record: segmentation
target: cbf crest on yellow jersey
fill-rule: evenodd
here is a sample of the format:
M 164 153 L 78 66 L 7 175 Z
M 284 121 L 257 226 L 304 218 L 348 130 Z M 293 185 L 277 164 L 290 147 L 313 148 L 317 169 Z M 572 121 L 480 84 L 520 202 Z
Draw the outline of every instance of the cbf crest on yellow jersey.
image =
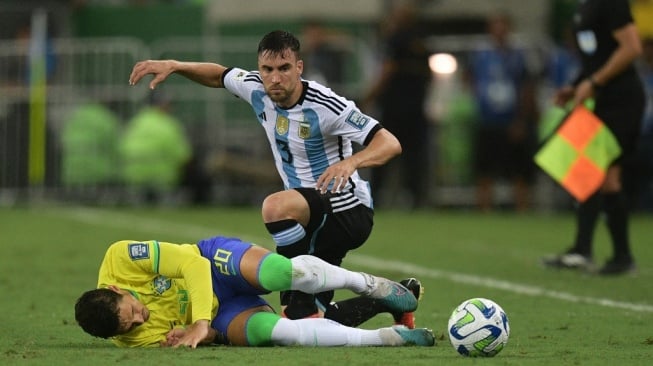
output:
M 144 323 L 125 334 L 117 336 L 112 339 L 116 345 L 124 347 L 158 346 L 171 329 L 189 324 L 201 319 L 211 320 L 217 310 L 217 299 L 208 302 L 199 300 L 193 305 L 194 294 L 203 291 L 211 292 L 210 271 L 203 274 L 203 263 L 192 263 L 198 260 L 198 246 L 186 244 L 180 245 L 155 241 L 138 242 L 125 240 L 113 243 L 107 251 L 99 271 L 98 288 L 103 288 L 114 285 L 126 290 L 148 308 L 150 316 Z M 198 284 L 194 279 L 192 287 L 188 286 L 181 273 L 181 267 L 198 267 L 195 274 Z

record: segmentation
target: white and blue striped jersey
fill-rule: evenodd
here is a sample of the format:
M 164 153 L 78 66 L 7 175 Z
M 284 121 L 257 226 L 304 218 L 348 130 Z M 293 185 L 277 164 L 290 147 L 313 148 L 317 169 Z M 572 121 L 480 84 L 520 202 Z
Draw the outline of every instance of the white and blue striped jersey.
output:
M 303 94 L 296 105 L 288 109 L 277 106 L 267 95 L 258 71 L 248 71 L 237 68 L 228 68 L 223 75 L 223 84 L 227 90 L 251 105 L 259 122 L 264 128 L 271 147 L 277 169 L 286 189 L 303 187 L 314 188 L 319 177 L 329 166 L 352 155 L 353 151 L 352 141 L 365 146 L 382 126 L 373 118 L 362 113 L 353 102 L 336 94 L 330 89 L 316 82 L 303 80 Z M 339 199 L 347 201 L 338 205 L 332 200 L 334 212 L 341 211 L 360 203 L 372 208 L 372 201 L 369 184 L 359 176 L 358 172 L 354 172 Z

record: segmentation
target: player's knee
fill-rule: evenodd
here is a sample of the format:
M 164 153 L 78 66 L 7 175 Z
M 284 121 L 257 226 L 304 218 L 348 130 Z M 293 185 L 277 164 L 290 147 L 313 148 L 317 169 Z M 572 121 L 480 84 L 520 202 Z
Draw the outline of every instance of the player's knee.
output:
M 262 213 L 263 221 L 267 223 L 283 220 L 294 220 L 304 225 L 308 223 L 310 216 L 310 209 L 307 201 L 300 193 L 294 190 L 284 190 L 267 196 L 264 200 L 262 206 Z
M 278 192 L 267 196 L 264 200 L 262 204 L 262 217 L 264 222 L 274 222 L 288 218 L 284 216 L 287 210 L 283 201 L 283 197 Z

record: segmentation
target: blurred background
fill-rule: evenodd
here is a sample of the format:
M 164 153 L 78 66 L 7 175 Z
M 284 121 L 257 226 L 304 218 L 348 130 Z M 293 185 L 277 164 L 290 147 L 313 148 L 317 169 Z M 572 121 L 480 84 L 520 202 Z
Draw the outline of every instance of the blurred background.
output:
M 393 9 L 403 1 L 375 0 L 292 1 L 192 0 L 0 0 L 0 206 L 46 201 L 100 205 L 259 205 L 264 196 L 281 188 L 265 136 L 248 106 L 227 92 L 199 86 L 174 75 L 152 93 L 145 82 L 131 88 L 127 83 L 133 64 L 144 59 L 171 59 L 212 62 L 256 70 L 256 47 L 263 34 L 275 29 L 286 29 L 299 36 L 306 65 L 304 77 L 323 82 L 343 96 L 359 102 L 381 73 L 384 34 Z M 567 28 L 576 2 L 572 0 L 417 0 L 409 3 L 416 9 L 416 26 L 429 54 L 430 79 L 424 107 L 428 120 L 427 197 L 422 208 L 474 209 L 476 200 L 472 166 L 472 139 L 477 114 L 473 95 L 465 78 L 468 55 L 489 38 L 485 22 L 490 14 L 503 12 L 511 19 L 510 40 L 526 54 L 528 78 L 534 82 L 535 105 L 528 119 L 534 135 L 533 153 L 543 137 L 538 129 L 549 108 L 552 91 L 571 79 L 577 67 Z M 640 155 L 628 165 L 626 184 L 634 210 L 653 211 L 651 101 L 653 57 L 653 0 L 632 1 L 633 12 L 647 51 L 639 66 L 649 91 L 649 105 Z M 572 208 L 572 198 L 533 165 L 534 178 L 530 185 L 529 210 L 556 211 Z M 392 175 L 380 194 L 384 207 L 405 209 L 406 193 L 396 175 Z M 515 208 L 510 182 L 498 181 L 494 188 L 495 205 L 508 211 Z M 373 105 L 364 111 L 375 116 L 379 107 Z M 360 172 L 371 180 L 370 171 Z M 396 161 L 389 168 L 400 169 Z

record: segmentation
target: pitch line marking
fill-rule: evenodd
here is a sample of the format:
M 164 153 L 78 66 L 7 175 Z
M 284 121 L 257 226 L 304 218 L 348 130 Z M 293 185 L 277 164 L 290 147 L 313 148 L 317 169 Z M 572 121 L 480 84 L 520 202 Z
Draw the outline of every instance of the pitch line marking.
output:
M 575 303 L 582 303 L 640 312 L 648 312 L 653 313 L 653 305 L 617 301 L 605 298 L 599 298 L 575 295 L 570 293 L 546 289 L 541 287 L 521 284 L 513 282 L 461 273 L 432 269 L 420 266 L 407 262 L 381 259 L 370 256 L 352 253 L 347 256 L 347 261 L 357 265 L 377 270 L 390 270 L 418 277 L 436 279 L 443 279 L 456 283 L 492 288 L 523 295 L 545 297 Z M 214 235 L 219 231 L 221 235 L 230 236 L 239 236 L 243 239 L 252 242 L 265 243 L 271 239 L 230 232 L 225 232 L 199 225 L 181 224 L 164 220 L 147 218 L 139 216 L 108 212 L 100 210 L 83 208 L 64 212 L 57 210 L 49 211 L 52 215 L 60 216 L 64 215 L 74 220 L 91 224 L 122 229 L 153 231 L 157 231 L 176 236 L 182 234 L 202 238 Z M 138 222 L 137 227 L 133 222 Z
M 473 285 L 502 290 L 515 293 L 522 295 L 546 297 L 576 303 L 584 303 L 640 312 L 653 312 L 653 305 L 624 302 L 603 298 L 598 298 L 574 295 L 570 293 L 551 290 L 536 286 L 525 285 L 513 282 L 472 275 L 426 268 L 408 262 L 392 261 L 383 260 L 378 258 L 356 254 L 351 254 L 347 256 L 349 261 L 358 265 L 381 270 L 391 270 L 411 275 L 420 278 L 429 278 L 433 279 L 440 278 L 448 280 L 451 282 L 469 285 Z

